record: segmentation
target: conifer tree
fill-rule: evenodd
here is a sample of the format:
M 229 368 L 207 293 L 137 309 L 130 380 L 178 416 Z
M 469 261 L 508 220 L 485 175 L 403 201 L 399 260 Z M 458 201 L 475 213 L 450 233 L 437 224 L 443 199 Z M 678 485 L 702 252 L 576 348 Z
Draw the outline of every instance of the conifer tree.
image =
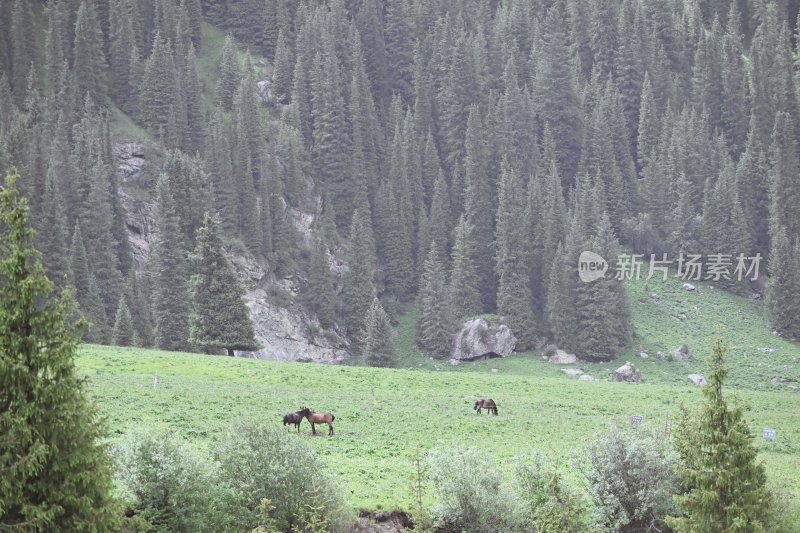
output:
M 110 55 L 110 63 L 111 93 L 114 100 L 120 108 L 128 112 L 133 111 L 134 97 L 136 93 L 135 87 L 137 82 L 131 64 L 132 52 L 136 46 L 136 39 L 133 26 L 133 6 L 131 0 L 112 0 L 110 12 L 111 17 L 110 24 L 111 32 Z
M 111 344 L 118 346 L 137 346 L 141 345 L 141 341 L 138 337 L 133 326 L 130 310 L 123 294 L 120 298 L 111 335 Z
M 330 327 L 335 321 L 336 305 L 328 256 L 328 249 L 324 237 L 317 237 L 314 241 L 311 254 L 308 276 L 308 283 L 305 289 L 304 299 L 308 308 L 314 312 L 323 327 Z
M 107 95 L 106 73 L 107 69 L 104 48 L 104 39 L 95 9 L 95 2 L 82 1 L 78 10 L 76 18 L 73 54 L 73 70 L 77 94 L 83 97 L 87 92 L 99 103 L 104 103 Z
M 353 215 L 349 234 L 350 249 L 347 255 L 348 263 L 348 270 L 344 276 L 342 293 L 345 321 L 349 338 L 356 343 L 361 338 L 369 305 L 375 293 L 374 281 L 375 271 L 375 251 L 371 228 L 368 217 L 357 211 Z
M 244 299 L 245 292 L 233 267 L 226 257 L 219 234 L 220 219 L 207 213 L 204 218 L 203 225 L 197 232 L 197 243 L 192 259 L 193 270 L 192 281 L 192 291 L 193 311 L 191 315 L 189 340 L 193 344 L 207 349 L 224 348 L 229 356 L 234 356 L 234 350 L 245 351 L 254 351 L 260 347 L 254 338 L 253 326 Z
M 176 110 L 177 81 L 175 65 L 169 43 L 158 33 L 154 39 L 151 53 L 145 64 L 142 77 L 139 85 L 138 96 L 139 111 L 141 120 L 149 130 L 163 137 L 170 132 L 170 117 L 174 117 Z
M 84 382 L 77 373 L 74 362 L 83 324 L 70 324 L 72 301 L 69 293 L 52 299 L 52 284 L 46 279 L 33 244 L 33 233 L 28 224 L 28 208 L 26 200 L 19 198 L 15 188 L 16 176 L 8 175 L 0 195 L 0 360 L 0 388 L 3 392 L 0 413 L 0 469 L 3 473 L 0 483 L 0 525 L 3 529 L 93 531 L 118 530 L 118 514 L 112 501 L 113 479 L 111 461 L 102 442 L 106 434 L 94 406 L 86 396 Z
M 530 264 L 533 258 L 532 243 L 529 238 L 528 229 L 525 224 L 527 203 L 521 179 L 504 159 L 500 188 L 500 195 L 497 213 L 497 228 L 496 237 L 497 249 L 496 262 L 499 279 L 497 298 L 497 309 L 519 341 L 518 346 L 521 350 L 532 348 L 535 342 L 537 330 L 532 308 L 533 299 L 530 284 Z
M 675 431 L 675 446 L 681 460 L 678 470 L 684 492 L 674 498 L 682 515 L 667 518 L 668 525 L 678 533 L 748 531 L 763 531 L 764 518 L 772 500 L 766 488 L 766 476 L 763 464 L 756 462 L 758 451 L 753 443 L 753 435 L 745 420 L 742 407 L 738 405 L 730 407 L 723 394 L 723 385 L 727 372 L 723 361 L 727 350 L 721 339 L 716 338 L 709 364 L 711 373 L 703 392 L 704 400 L 700 408 L 693 411 L 684 408 Z
M 418 345 L 427 353 L 435 356 L 446 355 L 450 349 L 452 329 L 447 294 L 446 271 L 438 247 L 435 243 L 431 243 L 429 251 L 422 267 L 422 277 L 420 283 L 420 291 L 418 297 L 418 318 L 416 326 L 416 337 Z
M 397 355 L 393 337 L 393 330 L 389 318 L 377 297 L 374 297 L 366 316 L 365 332 L 363 343 L 366 361 L 369 366 L 386 367 L 396 366 L 397 361 Z
M 471 228 L 463 215 L 454 231 L 455 235 L 454 240 L 448 295 L 448 299 L 453 319 L 457 321 L 481 313 L 482 309 L 481 294 L 479 288 L 480 279 L 477 272 L 477 268 L 473 260 L 470 238 Z
M 132 269 L 128 274 L 124 295 L 131 314 L 131 319 L 136 338 L 140 342 L 139 346 L 148 347 L 152 346 L 153 340 L 153 328 L 150 304 L 149 294 L 146 288 L 146 282 L 145 273 L 138 274 Z
M 272 89 L 278 102 L 282 104 L 288 104 L 290 100 L 292 91 L 292 76 L 294 68 L 293 51 L 287 42 L 282 28 L 278 34 L 277 45 L 275 53 L 272 83 Z
M 96 281 L 91 271 L 83 238 L 78 224 L 76 224 L 72 237 L 69 263 L 70 284 L 75 292 L 77 302 L 82 313 L 89 323 L 89 327 L 84 333 L 84 340 L 101 344 L 110 335 L 110 328 L 108 324 L 104 306 L 101 300 Z
M 220 75 L 218 84 L 216 88 L 216 102 L 224 109 L 230 111 L 233 105 L 233 99 L 236 91 L 240 83 L 241 70 L 239 65 L 236 46 L 230 33 L 226 38 L 223 46 L 220 58 Z
M 779 227 L 774 232 L 772 238 L 768 264 L 770 277 L 767 288 L 767 307 L 770 320 L 773 328 L 789 339 L 800 339 L 800 301 L 797 297 L 800 292 L 800 279 L 798 267 L 800 263 L 800 243 L 790 241 L 787 231 L 783 227 Z
M 151 269 L 153 284 L 153 316 L 155 328 L 155 345 L 162 350 L 184 351 L 189 349 L 189 327 L 190 299 L 186 284 L 187 272 L 184 250 L 185 243 L 181 230 L 175 202 L 171 193 L 169 177 L 162 173 L 157 183 L 156 235 L 152 247 Z

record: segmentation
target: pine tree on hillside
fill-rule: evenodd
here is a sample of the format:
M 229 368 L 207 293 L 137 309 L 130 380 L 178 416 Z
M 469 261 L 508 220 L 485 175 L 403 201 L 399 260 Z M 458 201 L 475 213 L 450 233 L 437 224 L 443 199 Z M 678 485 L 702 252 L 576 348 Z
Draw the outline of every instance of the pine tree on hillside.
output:
M 500 194 L 497 212 L 497 228 L 495 240 L 497 244 L 496 267 L 499 277 L 497 300 L 497 308 L 518 340 L 518 349 L 523 350 L 533 348 L 538 331 L 532 307 L 533 299 L 530 286 L 530 264 L 533 258 L 533 251 L 528 229 L 524 223 L 526 216 L 527 200 L 521 179 L 504 159 L 500 188 Z
M 224 109 L 230 111 L 233 105 L 233 99 L 236 91 L 240 83 L 241 69 L 239 65 L 236 46 L 231 35 L 228 35 L 225 40 L 220 57 L 220 75 L 218 84 L 216 88 L 216 102 Z
M 177 86 L 176 71 L 170 44 L 158 33 L 154 39 L 151 53 L 145 64 L 138 91 L 139 117 L 143 124 L 152 132 L 165 138 L 176 125 L 170 125 L 170 116 L 174 118 L 176 103 Z
M 425 352 L 434 356 L 446 355 L 450 349 L 452 330 L 447 294 L 446 270 L 438 247 L 435 243 L 431 243 L 430 250 L 423 264 L 418 299 L 418 317 L 416 327 L 416 339 L 418 344 Z
M 448 292 L 448 299 L 453 319 L 458 322 L 464 319 L 481 313 L 482 309 L 481 294 L 479 288 L 480 280 L 478 276 L 477 268 L 472 258 L 471 228 L 466 219 L 462 216 L 454 231 L 455 237 L 452 253 L 452 259 Z
M 28 226 L 28 208 L 26 200 L 19 198 L 15 188 L 16 176 L 8 175 L 0 195 L 0 368 L 0 388 L 3 392 L 0 411 L 0 470 L 3 474 L 0 484 L 0 528 L 12 530 L 79 530 L 110 531 L 119 529 L 119 515 L 112 499 L 113 483 L 112 464 L 104 444 L 105 432 L 95 408 L 85 395 L 84 382 L 79 376 L 74 364 L 82 324 L 70 324 L 72 303 L 69 293 L 52 299 L 52 285 L 44 276 L 38 253 L 32 245 L 33 233 Z
M 389 318 L 377 297 L 374 297 L 366 316 L 365 333 L 363 343 L 366 361 L 369 366 L 386 367 L 396 366 L 397 361 L 397 355 L 393 337 L 394 333 Z
M 714 342 L 713 351 L 709 362 L 711 371 L 708 384 L 703 389 L 704 402 L 696 411 L 684 410 L 675 427 L 675 447 L 682 461 L 678 469 L 684 492 L 674 498 L 682 515 L 667 518 L 668 525 L 678 533 L 718 533 L 738 531 L 764 531 L 764 519 L 771 504 L 771 497 L 766 488 L 766 477 L 764 465 L 756 462 L 758 451 L 753 442 L 753 434 L 748 426 L 741 406 L 729 407 L 722 390 L 727 371 L 723 363 L 727 350 L 718 337 Z
M 800 292 L 800 269 L 800 245 L 796 239 L 794 243 L 789 240 L 786 230 L 780 226 L 773 235 L 768 265 L 770 275 L 767 288 L 767 306 L 769 318 L 773 328 L 789 339 L 800 339 L 800 300 L 797 296 Z
M 107 322 L 104 306 L 101 300 L 97 284 L 91 271 L 84 242 L 79 225 L 75 225 L 72 237 L 69 262 L 69 282 L 75 293 L 77 302 L 83 315 L 88 321 L 90 326 L 84 333 L 84 340 L 96 343 L 101 343 L 110 336 L 110 326 Z
M 317 237 L 314 241 L 311 254 L 308 276 L 308 283 L 304 291 L 304 299 L 307 307 L 315 313 L 321 325 L 326 328 L 332 326 L 335 320 L 336 304 L 336 296 L 334 291 L 328 256 L 328 248 L 323 237 Z
M 352 341 L 357 342 L 361 339 L 364 329 L 366 315 L 371 301 L 375 294 L 374 278 L 375 274 L 375 250 L 369 218 L 357 210 L 353 215 L 349 236 L 350 246 L 347 256 L 349 269 L 345 274 L 343 282 L 342 299 L 348 336 Z
M 141 342 L 136 333 L 132 323 L 131 313 L 123 294 L 120 298 L 111 335 L 111 344 L 117 346 L 140 346 Z
M 73 73 L 76 85 L 76 93 L 82 97 L 88 93 L 99 103 L 105 103 L 107 93 L 106 72 L 107 68 L 104 50 L 104 38 L 95 8 L 96 3 L 82 1 L 77 12 L 73 53 Z
M 272 83 L 272 88 L 277 102 L 284 104 L 288 104 L 291 98 L 292 88 L 292 76 L 294 68 L 294 55 L 292 50 L 286 41 L 283 29 L 278 35 L 276 52 L 275 53 Z
M 234 356 L 234 350 L 245 351 L 255 351 L 260 347 L 254 338 L 253 324 L 250 319 L 248 310 L 244 302 L 244 292 L 237 274 L 225 255 L 219 232 L 220 221 L 217 217 L 206 213 L 202 227 L 198 230 L 196 248 L 192 257 L 192 291 L 193 311 L 191 315 L 189 340 L 193 344 L 207 349 L 224 348 L 229 356 Z
M 139 274 L 132 270 L 128 274 L 124 293 L 131 315 L 132 324 L 141 346 L 146 347 L 152 346 L 153 340 L 153 328 L 150 303 L 149 293 L 146 289 L 146 282 L 145 273 Z
M 155 345 L 162 350 L 183 351 L 190 349 L 189 335 L 190 298 L 186 283 L 188 278 L 184 250 L 185 243 L 181 230 L 176 207 L 170 188 L 169 177 L 163 174 L 158 179 L 157 188 L 156 234 L 152 246 L 152 258 L 150 262 L 153 284 L 153 316 L 155 328 Z

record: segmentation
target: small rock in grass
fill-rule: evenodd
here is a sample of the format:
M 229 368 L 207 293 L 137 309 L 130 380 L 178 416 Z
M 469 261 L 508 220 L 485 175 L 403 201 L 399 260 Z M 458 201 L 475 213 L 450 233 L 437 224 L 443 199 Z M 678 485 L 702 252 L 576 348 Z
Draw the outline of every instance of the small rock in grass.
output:
M 492 368 L 491 371 L 493 373 L 498 373 L 498 369 L 496 368 Z
M 598 380 L 594 377 L 590 375 L 586 374 L 583 374 L 578 377 L 579 382 L 580 381 L 596 381 Z
M 689 374 L 687 377 L 690 382 L 697 386 L 703 386 L 707 384 L 707 381 L 704 375 L 700 374 Z
M 682 286 L 683 290 L 688 291 L 692 291 L 696 290 L 696 287 L 693 285 L 689 283 L 684 283 Z
M 576 368 L 564 368 L 560 370 L 563 372 L 568 376 L 572 378 L 575 378 L 583 374 L 584 374 L 583 370 Z
M 640 358 L 645 359 L 647 359 L 649 356 L 647 352 L 643 351 L 639 353 Z

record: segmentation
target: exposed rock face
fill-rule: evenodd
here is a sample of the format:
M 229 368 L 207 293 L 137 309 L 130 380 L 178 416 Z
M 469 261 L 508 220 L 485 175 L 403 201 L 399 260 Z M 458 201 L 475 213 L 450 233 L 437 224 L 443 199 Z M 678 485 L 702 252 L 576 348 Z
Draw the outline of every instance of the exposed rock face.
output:
M 574 364 L 579 360 L 575 354 L 571 354 L 563 350 L 557 349 L 553 355 L 549 357 L 548 361 L 551 363 L 560 364 Z
M 118 167 L 122 176 L 122 182 L 125 183 L 137 182 L 141 176 L 147 163 L 145 155 L 145 149 L 143 145 L 135 142 L 121 143 L 115 144 L 112 148 L 112 154 L 119 160 Z
M 707 384 L 707 381 L 703 374 L 689 374 L 687 377 L 690 382 L 697 386 L 703 386 Z
M 323 330 L 317 321 L 298 306 L 292 304 L 293 297 L 298 292 L 300 283 L 297 276 L 279 279 L 265 270 L 264 266 L 248 254 L 233 253 L 228 249 L 228 257 L 236 269 L 246 292 L 246 301 L 254 327 L 256 339 L 263 348 L 258 351 L 239 354 L 266 359 L 338 363 L 349 357 L 349 345 L 346 339 L 334 330 Z M 144 269 L 150 254 L 150 245 L 154 232 L 156 206 L 154 202 L 139 199 L 121 189 L 119 193 L 121 205 L 125 213 L 129 239 L 137 270 Z M 147 160 L 144 147 L 137 143 L 116 144 L 112 150 L 117 158 L 123 184 L 135 185 L 147 171 Z M 301 240 L 299 246 L 307 248 L 312 239 L 313 214 L 289 209 L 288 216 Z M 341 272 L 346 271 L 347 266 L 336 257 L 331 257 L 331 269 L 336 280 Z
M 268 79 L 257 82 L 258 97 L 266 104 L 270 104 L 274 103 L 274 100 L 271 88 L 271 83 Z
M 310 361 L 326 363 L 339 363 L 349 357 L 348 345 L 345 339 L 330 331 L 324 332 L 315 321 L 300 311 L 291 310 L 269 303 L 266 292 L 261 288 L 247 294 L 246 301 L 254 327 L 256 339 L 262 346 L 261 351 L 244 353 L 262 359 L 292 361 Z
M 626 362 L 626 364 L 620 367 L 613 372 L 612 379 L 613 382 L 641 382 L 642 378 L 641 371 L 632 366 L 630 363 Z
M 465 322 L 461 330 L 455 337 L 452 345 L 451 358 L 456 360 L 467 361 L 497 357 L 504 357 L 513 353 L 517 340 L 509 328 L 503 324 L 491 324 L 484 319 L 479 318 Z

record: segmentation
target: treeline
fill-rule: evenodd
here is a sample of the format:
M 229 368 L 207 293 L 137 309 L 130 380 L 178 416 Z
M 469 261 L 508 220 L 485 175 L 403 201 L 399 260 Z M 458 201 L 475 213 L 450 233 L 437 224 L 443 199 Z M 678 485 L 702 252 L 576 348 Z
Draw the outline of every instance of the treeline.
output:
M 0 164 L 21 166 L 38 226 L 67 228 L 59 232 L 40 232 L 45 259 L 75 255 L 77 227 L 104 306 L 105 324 L 112 324 L 124 276 L 133 284 L 108 127 L 109 111 L 119 107 L 163 144 L 168 153 L 161 167 L 173 198 L 181 238 L 164 245 L 176 250 L 192 249 L 203 211 L 218 212 L 226 239 L 243 247 L 280 275 L 306 271 L 305 304 L 325 325 L 343 328 L 356 346 L 365 344 L 367 316 L 374 294 L 393 312 L 397 303 L 419 301 L 418 343 L 431 354 L 445 353 L 455 325 L 465 317 L 492 311 L 504 316 L 525 349 L 544 336 L 587 359 L 609 359 L 630 339 L 630 321 L 623 285 L 611 279 L 584 285 L 575 275 L 579 252 L 592 249 L 608 259 L 613 273 L 620 246 L 677 260 L 680 253 L 768 256 L 768 309 L 774 327 L 788 338 L 800 337 L 800 276 L 800 209 L 799 119 L 793 45 L 794 7 L 776 2 L 719 1 L 481 1 L 335 0 L 328 2 L 173 0 L 48 1 L 43 65 L 39 62 L 30 2 L 3 2 L 0 96 Z M 210 53 L 203 39 L 203 20 L 229 31 L 212 85 L 199 82 L 197 54 Z M 292 206 L 317 213 L 309 269 L 287 214 Z M 271 63 L 271 105 L 262 104 L 255 89 L 263 70 L 258 55 Z M 343 243 L 350 269 L 339 282 L 325 265 Z M 720 280 L 728 289 L 747 292 L 747 284 Z M 136 184 L 154 193 L 157 179 Z M 89 285 L 77 292 L 84 305 Z

